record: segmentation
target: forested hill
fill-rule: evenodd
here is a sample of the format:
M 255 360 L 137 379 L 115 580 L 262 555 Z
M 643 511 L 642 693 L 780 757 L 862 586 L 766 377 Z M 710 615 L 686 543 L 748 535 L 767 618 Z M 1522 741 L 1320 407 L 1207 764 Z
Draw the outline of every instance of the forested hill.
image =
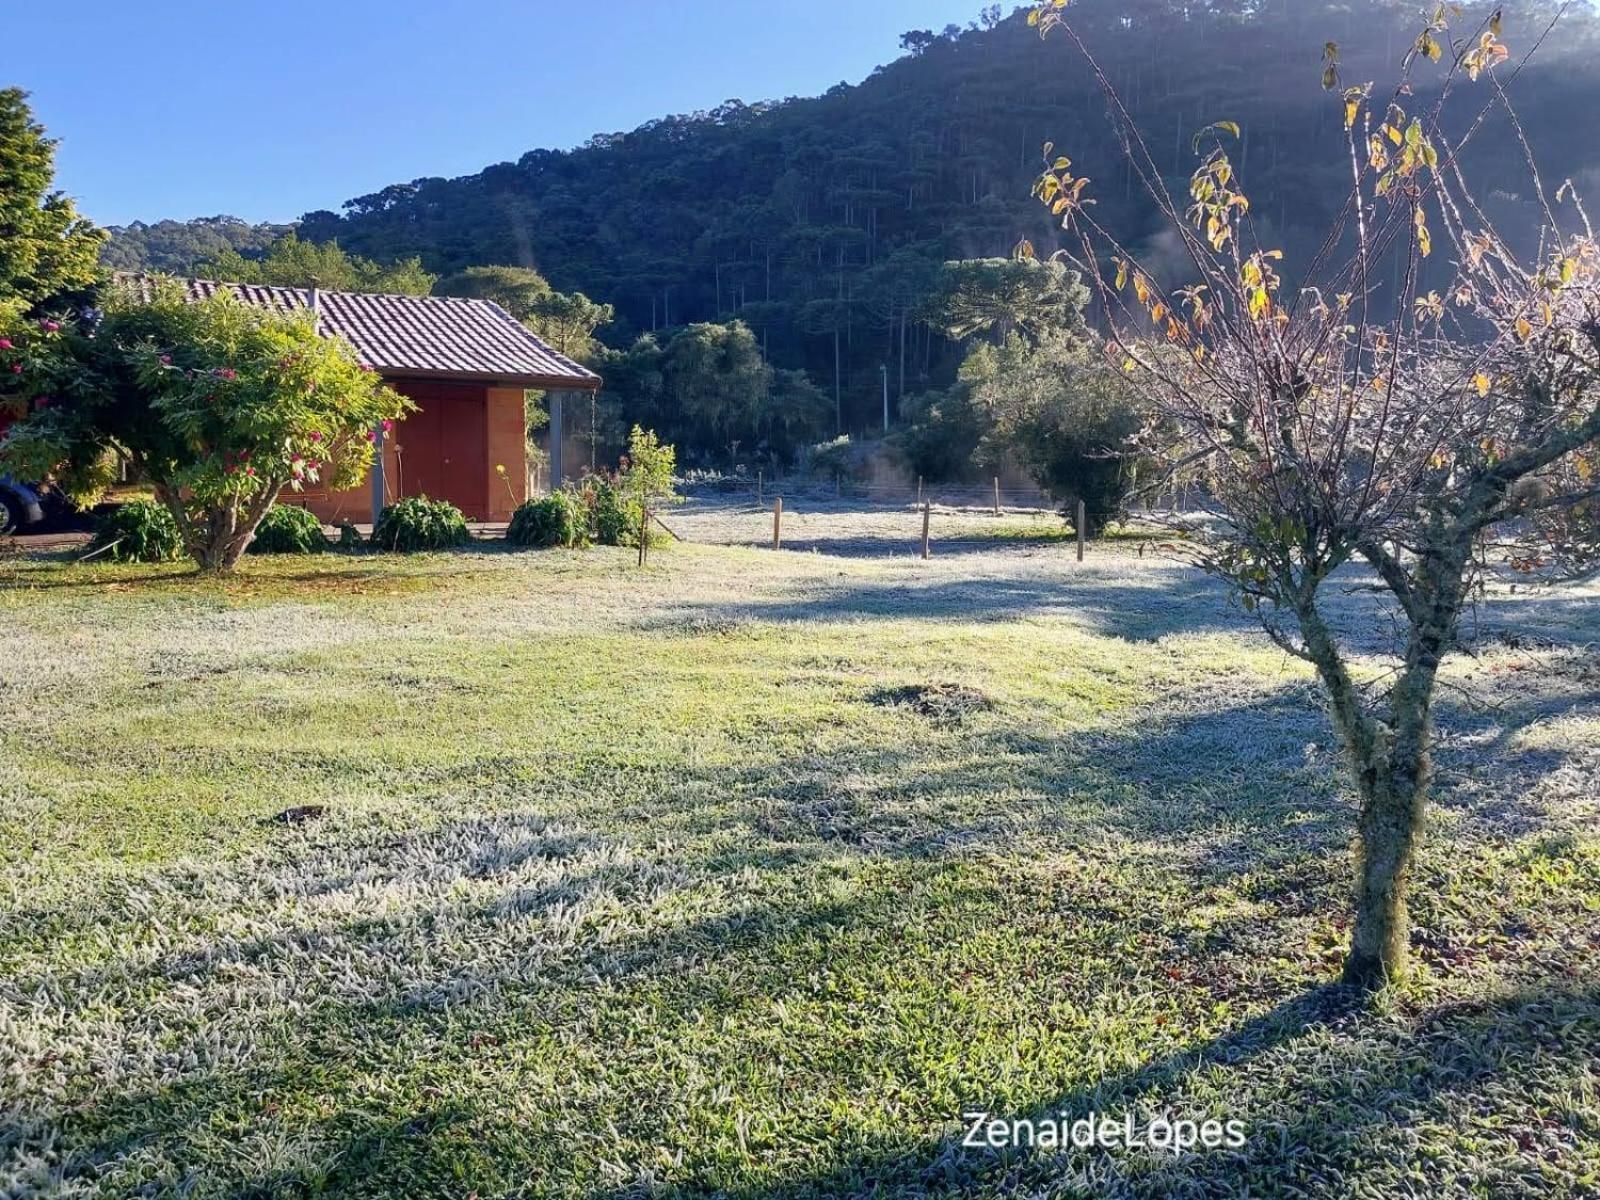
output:
M 1005 20 L 992 8 L 966 30 L 910 32 L 906 54 L 856 86 L 839 85 L 821 97 L 752 104 L 730 101 L 709 112 L 662 118 L 629 133 L 601 134 L 571 152 L 536 150 L 468 177 L 404 182 L 303 218 L 299 235 L 384 261 L 417 254 L 435 272 L 488 262 L 536 265 L 558 289 L 576 289 L 618 306 L 611 342 L 662 325 L 740 316 L 763 336 L 773 362 L 808 368 L 819 383 L 833 384 L 837 356 L 845 394 L 866 405 L 885 361 L 897 377 L 904 315 L 933 265 L 947 258 L 1003 255 L 1024 235 L 1044 251 L 1057 244 L 1055 230 L 1028 192 L 1047 139 L 1089 179 L 1099 219 L 1158 257 L 1157 221 L 1116 152 L 1102 96 L 1080 57 L 1059 33 L 1042 40 L 1019 13 Z M 1071 17 L 1138 121 L 1179 195 L 1195 162 L 1190 140 L 1197 129 L 1220 119 L 1238 122 L 1244 134 L 1235 155 L 1265 238 L 1280 240 L 1292 258 L 1315 243 L 1348 178 L 1337 99 L 1321 90 L 1321 54 L 1330 39 L 1342 45 L 1345 82 L 1392 81 L 1422 22 L 1418 0 L 1078 0 Z M 1548 176 L 1600 182 L 1600 144 L 1586 115 L 1600 110 L 1600 75 L 1592 67 L 1600 41 L 1593 9 L 1581 2 L 1512 88 Z M 1512 133 L 1502 120 L 1480 132 L 1473 153 L 1503 175 L 1510 195 L 1527 191 Z M 1505 4 L 1504 38 L 1517 55 L 1535 43 L 1558 6 L 1541 0 Z M 933 336 L 911 321 L 908 388 L 915 388 Z M 1423 62 L 1420 80 L 1440 79 L 1446 67 Z

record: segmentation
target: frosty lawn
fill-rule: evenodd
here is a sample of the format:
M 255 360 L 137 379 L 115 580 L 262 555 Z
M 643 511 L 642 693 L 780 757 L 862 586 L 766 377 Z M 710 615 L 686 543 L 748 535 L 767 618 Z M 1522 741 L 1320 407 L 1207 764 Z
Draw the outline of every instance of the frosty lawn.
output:
M 1439 796 L 1416 893 L 1420 978 L 1366 1010 L 1331 992 L 1346 911 L 1351 808 L 1311 682 L 1198 576 L 1173 563 L 1023 543 L 914 560 L 679 546 L 639 573 L 626 551 L 250 561 L 235 582 L 199 585 L 177 568 L 100 568 L 13 560 L 0 574 L 0 1194 L 250 1196 L 586 1196 L 725 1191 L 738 1196 L 895 1194 L 1580 1196 L 1600 1187 L 1600 833 L 1599 595 L 1496 595 L 1478 614 L 1480 657 L 1452 663 Z M 961 1149 L 962 1110 L 1012 1115 L 1130 1111 L 1244 1119 L 1251 1139 L 1242 1152 L 1001 1154 Z M 1347 619 L 1370 619 L 1360 577 L 1352 577 Z M 327 813 L 294 825 L 271 818 L 301 804 Z M 909 703 L 924 686 L 973 703 Z

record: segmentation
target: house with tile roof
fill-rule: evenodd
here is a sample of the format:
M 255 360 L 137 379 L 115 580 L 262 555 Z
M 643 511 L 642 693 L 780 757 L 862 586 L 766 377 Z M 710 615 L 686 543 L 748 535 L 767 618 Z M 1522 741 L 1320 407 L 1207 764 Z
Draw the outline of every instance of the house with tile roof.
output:
M 307 489 L 283 501 L 304 505 L 326 522 L 375 520 L 377 509 L 404 496 L 424 495 L 456 504 L 471 521 L 505 521 L 528 494 L 524 393 L 529 389 L 545 390 L 550 396 L 550 479 L 562 480 L 563 394 L 568 391 L 592 392 L 602 386 L 600 377 L 546 344 L 501 307 L 483 299 L 342 292 L 184 279 L 189 296 L 196 300 L 227 292 L 244 303 L 285 312 L 314 312 L 319 333 L 348 341 L 359 358 L 417 406 L 382 442 L 369 486 L 346 492 Z M 153 287 L 154 278 L 129 273 L 118 280 L 136 289 Z

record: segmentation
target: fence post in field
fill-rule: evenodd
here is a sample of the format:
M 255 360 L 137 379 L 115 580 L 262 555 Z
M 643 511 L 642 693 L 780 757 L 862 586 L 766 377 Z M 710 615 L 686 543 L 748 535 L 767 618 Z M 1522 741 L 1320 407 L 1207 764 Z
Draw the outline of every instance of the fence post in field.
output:
M 923 513 L 921 547 L 921 557 L 925 560 L 930 559 L 930 526 L 931 504 L 924 502 L 923 507 Z
M 649 538 L 650 509 L 646 506 L 642 510 L 639 532 L 639 546 L 638 565 L 642 567 L 646 564 Z
M 764 481 L 763 472 L 758 471 L 757 478 L 757 500 L 758 504 L 763 503 L 763 497 Z
M 773 527 L 772 548 L 778 551 L 781 547 L 781 528 L 783 508 L 782 496 L 775 498 L 773 510 Z
M 1086 506 L 1084 500 L 1078 499 L 1076 509 L 1076 525 L 1077 559 L 1080 563 L 1084 560 L 1086 537 Z
M 997 517 L 1001 515 L 1000 482 L 999 477 L 994 477 L 993 482 L 993 493 L 994 497 L 993 508 L 994 515 Z

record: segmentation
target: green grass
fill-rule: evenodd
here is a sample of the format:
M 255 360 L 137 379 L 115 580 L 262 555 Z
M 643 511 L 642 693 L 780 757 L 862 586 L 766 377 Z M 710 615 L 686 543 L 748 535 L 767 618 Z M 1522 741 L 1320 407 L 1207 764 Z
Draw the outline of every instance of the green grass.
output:
M 1586 1196 L 1600 1191 L 1600 838 L 1595 829 L 1600 702 L 1594 596 L 1499 596 L 1480 612 L 1481 656 L 1452 662 L 1441 720 L 1439 797 L 1417 874 L 1417 977 L 1366 1006 L 1330 990 L 1346 933 L 1351 804 L 1312 683 L 1197 575 L 1131 550 L 1002 549 L 917 560 L 680 546 L 637 571 L 627 551 L 250 560 L 229 583 L 199 582 L 179 568 L 74 566 L 53 558 L 0 565 L 0 1196 L 197 1196 L 1057 1195 L 1062 1196 Z M 989 1152 L 962 1148 L 960 1113 L 976 1106 L 1005 1116 L 1092 1111 L 1242 1119 L 1251 1139 L 1242 1151 Z M 902 698 L 931 683 L 972 689 L 988 703 L 929 713 Z M 325 805 L 325 817 L 290 826 L 270 818 L 297 805 Z M 1358 592 L 1344 616 L 1370 624 Z

